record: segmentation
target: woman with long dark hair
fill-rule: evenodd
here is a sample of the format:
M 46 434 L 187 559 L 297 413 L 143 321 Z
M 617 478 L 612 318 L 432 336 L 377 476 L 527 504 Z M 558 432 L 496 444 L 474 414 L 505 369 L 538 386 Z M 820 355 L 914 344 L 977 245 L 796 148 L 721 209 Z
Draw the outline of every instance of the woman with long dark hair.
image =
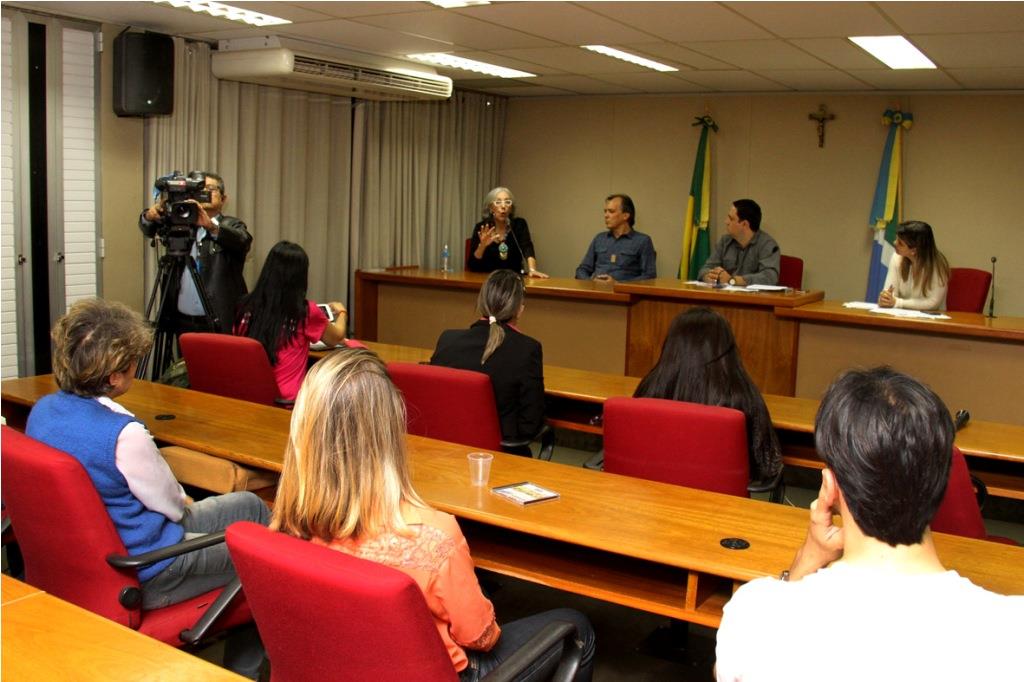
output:
M 445 330 L 439 338 L 430 364 L 483 372 L 490 376 L 499 413 L 502 437 L 507 440 L 529 440 L 539 432 L 544 422 L 544 394 L 542 346 L 539 342 L 519 331 L 516 326 L 524 308 L 525 287 L 522 277 L 513 270 L 495 270 L 485 281 L 478 297 L 477 307 L 480 318 L 467 329 Z
M 273 367 L 281 398 L 288 400 L 294 400 L 307 369 L 309 344 L 321 341 L 328 347 L 332 347 L 344 340 L 347 322 L 347 311 L 341 302 L 331 302 L 327 304 L 335 317 L 332 323 L 315 302 L 306 299 L 309 263 L 307 254 L 300 245 L 287 241 L 279 241 L 269 252 L 253 291 L 243 298 L 239 304 L 234 331 L 236 335 L 246 336 L 258 340 L 264 348 Z
M 658 362 L 643 379 L 634 393 L 634 397 L 661 398 L 737 409 L 746 415 L 748 451 L 753 478 L 768 478 L 777 474 L 782 466 L 780 447 L 764 400 L 745 369 L 737 348 L 732 330 L 727 320 L 707 307 L 694 307 L 680 314 L 674 319 L 666 336 Z
M 948 260 L 937 248 L 931 226 L 923 221 L 908 221 L 900 224 L 894 246 L 895 252 L 891 258 L 886 279 L 878 300 L 878 306 L 886 308 L 899 308 L 921 310 L 935 310 L 944 308 L 950 272 Z

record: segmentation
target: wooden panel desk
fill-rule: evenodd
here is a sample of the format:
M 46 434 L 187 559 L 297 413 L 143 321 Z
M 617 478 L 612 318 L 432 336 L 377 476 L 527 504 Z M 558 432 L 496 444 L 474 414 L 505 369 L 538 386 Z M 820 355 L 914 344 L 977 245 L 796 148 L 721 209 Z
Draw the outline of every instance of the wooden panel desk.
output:
M 952 312 L 949 320 L 927 320 L 898 318 L 866 311 L 843 308 L 840 301 L 823 301 L 796 308 L 778 308 L 775 313 L 781 318 L 800 324 L 800 351 L 798 359 L 795 396 L 818 397 L 839 372 L 849 368 L 888 364 L 929 384 L 946 402 L 952 412 L 965 407 L 978 419 L 1024 426 L 1024 411 L 1020 406 L 1022 377 L 1024 373 L 1024 318 L 1002 317 L 990 319 L 980 314 Z
M 441 332 L 446 329 L 467 327 L 474 320 L 478 293 L 487 275 L 469 272 L 446 273 L 416 269 L 394 271 L 363 270 L 356 272 L 355 295 L 355 332 L 358 339 L 433 348 Z M 625 367 L 626 348 L 625 337 L 629 297 L 614 292 L 610 283 L 553 278 L 545 280 L 527 278 L 526 310 L 520 326 L 523 332 L 538 339 L 544 346 L 545 357 L 556 364 L 587 369 L 619 371 Z
M 625 605 L 709 625 L 718 624 L 722 606 L 739 582 L 777 573 L 788 564 L 805 531 L 806 511 L 497 453 L 491 476 L 491 485 L 529 480 L 559 491 L 560 500 L 522 508 L 468 485 L 467 447 L 410 436 L 408 440 L 415 487 L 431 505 L 460 517 L 479 565 L 492 570 Z M 134 387 L 118 401 L 144 419 L 156 439 L 272 470 L 281 470 L 289 418 L 288 411 L 136 380 Z M 936 540 L 943 561 L 981 585 L 1006 594 L 1024 594 L 1024 548 L 940 535 Z M 29 404 L 32 386 L 50 388 L 48 377 L 3 381 L 5 412 L 18 406 L 14 398 Z M 726 550 L 718 544 L 721 537 L 740 536 L 752 543 L 749 550 Z M 176 419 L 153 421 L 155 413 L 175 414 Z
M 10 578 L 3 575 L 4 604 L 0 609 L 2 617 L 2 677 L 6 680 L 108 680 L 120 682 L 127 680 L 157 680 L 240 681 L 246 679 L 231 672 Z M 8 601 L 8 593 L 22 593 L 21 598 Z

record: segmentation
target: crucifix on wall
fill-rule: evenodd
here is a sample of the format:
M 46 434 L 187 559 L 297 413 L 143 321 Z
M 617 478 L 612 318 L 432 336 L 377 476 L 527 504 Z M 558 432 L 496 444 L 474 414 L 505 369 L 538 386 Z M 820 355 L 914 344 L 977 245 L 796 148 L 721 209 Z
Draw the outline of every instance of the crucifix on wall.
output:
M 809 119 L 817 122 L 818 145 L 820 149 L 824 146 L 825 132 L 825 126 L 828 121 L 832 121 L 836 118 L 834 113 L 828 112 L 826 105 L 821 104 L 817 112 L 813 112 L 808 115 Z

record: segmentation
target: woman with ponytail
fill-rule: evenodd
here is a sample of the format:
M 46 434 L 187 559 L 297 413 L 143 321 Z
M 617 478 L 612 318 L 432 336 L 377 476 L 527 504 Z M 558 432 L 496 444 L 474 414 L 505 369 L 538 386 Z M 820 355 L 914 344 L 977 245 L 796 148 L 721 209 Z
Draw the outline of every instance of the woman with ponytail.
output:
M 525 289 L 522 277 L 514 271 L 501 269 L 492 272 L 482 287 L 478 299 L 477 307 L 480 318 L 467 329 L 443 331 L 438 341 L 430 364 L 487 373 L 491 379 L 499 415 L 503 440 L 528 440 L 537 434 L 543 425 L 544 401 L 543 362 L 541 343 L 520 332 L 516 326 L 524 310 Z

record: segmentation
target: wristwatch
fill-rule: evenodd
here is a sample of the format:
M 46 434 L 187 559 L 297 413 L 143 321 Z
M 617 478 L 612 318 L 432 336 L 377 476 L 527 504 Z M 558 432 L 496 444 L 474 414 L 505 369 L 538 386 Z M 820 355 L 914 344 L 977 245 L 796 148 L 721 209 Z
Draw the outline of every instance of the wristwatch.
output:
M 735 277 L 730 277 L 728 283 L 730 286 L 734 286 L 736 285 L 736 281 Z

